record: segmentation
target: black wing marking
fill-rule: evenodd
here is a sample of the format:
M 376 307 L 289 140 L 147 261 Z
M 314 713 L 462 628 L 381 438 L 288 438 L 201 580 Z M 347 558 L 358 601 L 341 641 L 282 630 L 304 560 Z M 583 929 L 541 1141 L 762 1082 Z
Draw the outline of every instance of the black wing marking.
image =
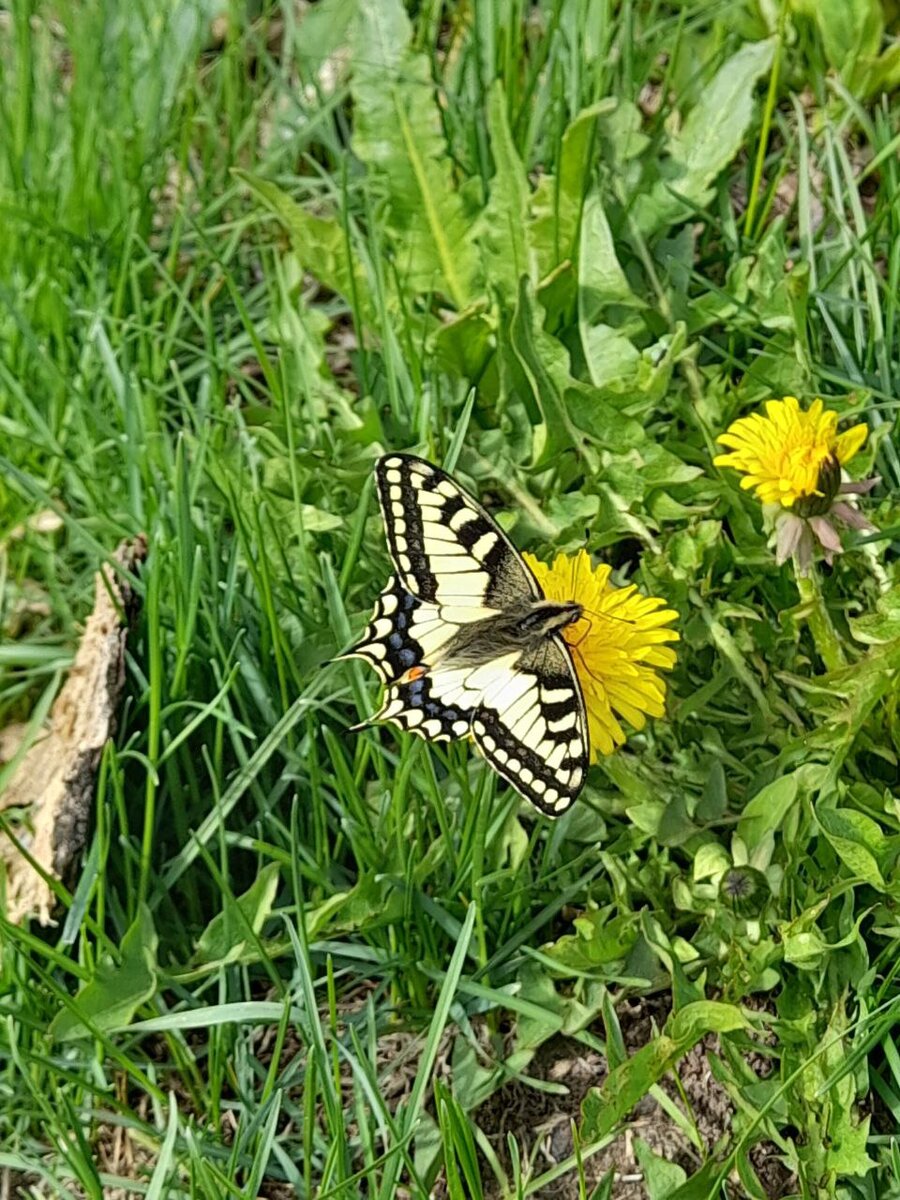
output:
M 362 658 L 375 668 L 384 683 L 394 683 L 413 667 L 424 662 L 454 636 L 460 626 L 446 620 L 437 606 L 422 601 L 406 589 L 398 576 L 392 575 L 376 603 L 372 618 L 360 641 L 337 658 Z
M 375 470 L 378 494 L 391 556 L 399 576 L 406 588 L 421 599 L 452 610 L 467 609 L 474 615 L 460 614 L 462 624 L 485 615 L 484 610 L 499 611 L 518 601 L 542 598 L 542 591 L 521 557 L 489 514 L 445 472 L 422 459 L 407 454 L 389 454 L 378 460 Z
M 342 659 L 357 657 L 367 661 L 378 673 L 383 683 L 393 682 L 415 665 L 421 662 L 422 648 L 412 635 L 411 627 L 417 610 L 421 608 L 421 602 L 404 588 L 396 576 L 391 576 L 376 603 L 373 615 L 363 635 L 355 645 L 337 658 Z
M 522 655 L 508 679 L 499 674 L 496 682 L 485 691 L 484 700 L 471 719 L 474 740 L 493 768 L 529 801 L 548 816 L 558 817 L 572 805 L 583 787 L 589 763 L 589 736 L 583 697 L 568 649 L 561 638 L 553 637 Z M 496 664 L 498 672 L 509 669 Z
M 433 675 L 426 672 L 410 680 L 387 687 L 381 709 L 372 717 L 370 721 L 390 721 L 403 730 L 415 733 L 429 741 L 447 741 L 468 736 L 471 732 L 472 709 L 467 710 L 462 703 L 452 704 L 441 701 L 435 692 L 435 679 L 439 677 L 439 671 Z

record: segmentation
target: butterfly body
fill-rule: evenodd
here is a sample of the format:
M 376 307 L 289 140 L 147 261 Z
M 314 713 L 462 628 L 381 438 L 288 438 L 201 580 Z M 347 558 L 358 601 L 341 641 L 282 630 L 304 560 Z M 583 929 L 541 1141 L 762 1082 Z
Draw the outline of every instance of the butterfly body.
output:
M 449 642 L 436 653 L 434 661 L 456 666 L 476 666 L 490 661 L 503 654 L 515 651 L 525 651 L 537 645 L 544 639 L 581 618 L 582 606 L 574 602 L 564 604 L 543 600 L 530 602 L 520 602 L 507 610 L 460 627 Z
M 546 814 L 556 816 L 567 809 L 582 788 L 588 762 L 588 733 L 583 699 L 569 650 L 560 632 L 583 616 L 581 604 L 548 601 L 524 561 L 495 522 L 457 482 L 434 465 L 408 454 L 389 454 L 376 462 L 377 489 L 394 571 L 377 603 L 373 617 L 361 641 L 342 657 L 361 657 L 375 667 L 386 686 L 383 705 L 370 721 L 390 721 L 433 742 L 471 736 L 496 771 Z

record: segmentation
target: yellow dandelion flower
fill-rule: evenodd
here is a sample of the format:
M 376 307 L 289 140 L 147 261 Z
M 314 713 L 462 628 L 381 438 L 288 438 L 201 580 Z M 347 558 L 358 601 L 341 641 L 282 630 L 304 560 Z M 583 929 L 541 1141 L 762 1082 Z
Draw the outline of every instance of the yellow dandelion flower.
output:
M 665 684 L 658 671 L 671 669 L 676 661 L 675 651 L 666 644 L 679 640 L 679 634 L 668 626 L 679 615 L 660 598 L 642 596 L 634 585 L 618 588 L 609 583 L 611 568 L 603 564 L 593 568 L 589 555 L 582 549 L 574 557 L 560 553 L 549 567 L 526 552 L 524 556 L 548 600 L 578 602 L 585 609 L 583 617 L 562 631 L 572 653 L 587 712 L 592 760 L 611 753 L 627 739 L 619 718 L 638 730 L 644 727 L 648 716 L 664 716 Z
M 872 525 L 845 496 L 858 496 L 872 490 L 878 479 L 853 483 L 843 478 L 842 467 L 853 458 L 865 442 L 868 431 L 866 424 L 858 424 L 841 434 L 837 433 L 838 415 L 816 398 L 808 410 L 801 409 L 795 396 L 766 402 L 766 416 L 758 413 L 737 420 L 717 440 L 731 451 L 714 457 L 714 465 L 732 467 L 743 473 L 741 488 L 754 490 L 764 505 L 765 522 L 772 528 L 777 561 L 780 565 L 793 556 L 801 574 L 808 573 L 818 547 L 829 564 L 843 549 L 839 529 L 872 530 Z
M 866 424 L 857 424 L 842 434 L 837 433 L 838 413 L 826 409 L 821 399 L 816 399 L 808 410 L 802 410 L 796 397 L 789 396 L 766 402 L 766 417 L 758 413 L 738 419 L 716 440 L 731 451 L 715 457 L 714 465 L 734 468 L 743 473 L 740 487 L 754 490 L 763 503 L 775 503 L 786 509 L 820 500 L 824 502 L 823 512 L 837 492 L 840 482 L 840 468 L 857 453 L 865 441 L 868 430 Z

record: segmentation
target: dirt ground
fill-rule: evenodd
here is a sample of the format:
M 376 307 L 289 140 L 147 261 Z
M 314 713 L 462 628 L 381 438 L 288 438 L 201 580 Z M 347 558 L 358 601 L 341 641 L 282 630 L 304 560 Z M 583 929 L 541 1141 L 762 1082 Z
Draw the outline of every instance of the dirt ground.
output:
M 475 1114 L 476 1121 L 488 1137 L 500 1161 L 508 1168 L 507 1136 L 511 1134 L 525 1153 L 539 1142 L 534 1171 L 541 1174 L 573 1155 L 571 1121 L 579 1119 L 581 1102 L 590 1088 L 602 1085 L 607 1073 L 605 1058 L 574 1041 L 558 1036 L 543 1045 L 528 1069 L 529 1076 L 565 1085 L 568 1095 L 549 1094 L 521 1082 L 507 1084 L 492 1095 Z M 608 1146 L 584 1163 L 588 1189 L 598 1184 L 610 1170 L 614 1175 L 611 1200 L 649 1200 L 634 1147 L 638 1137 L 657 1155 L 681 1166 L 688 1175 L 698 1170 L 702 1161 L 697 1149 L 655 1100 L 645 1096 L 633 1110 L 627 1129 Z M 730 1128 L 734 1110 L 729 1096 L 713 1076 L 707 1056 L 719 1046 L 712 1035 L 689 1051 L 677 1068 L 683 1099 L 673 1079 L 664 1079 L 661 1088 L 684 1110 L 686 1100 L 704 1145 L 710 1150 Z M 667 1017 L 667 1007 L 660 1001 L 640 998 L 616 1009 L 625 1042 L 630 1054 L 645 1044 Z M 780 1159 L 775 1145 L 763 1142 L 754 1147 L 749 1156 L 769 1198 L 779 1200 L 793 1192 L 797 1180 Z M 547 1200 L 579 1200 L 578 1176 L 572 1171 L 544 1188 L 540 1195 Z M 751 1065 L 762 1077 L 772 1068 L 769 1058 L 754 1055 Z M 491 1178 L 486 1162 L 484 1180 Z

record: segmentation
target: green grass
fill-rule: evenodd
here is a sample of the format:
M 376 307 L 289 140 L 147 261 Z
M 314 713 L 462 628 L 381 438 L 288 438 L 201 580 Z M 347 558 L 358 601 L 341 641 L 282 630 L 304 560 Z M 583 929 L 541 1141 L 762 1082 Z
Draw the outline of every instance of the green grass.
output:
M 560 1173 L 588 1194 L 592 1155 L 700 1035 L 720 1031 L 716 1071 L 736 1106 L 734 1130 L 688 1183 L 655 1184 L 658 1200 L 725 1196 L 730 1171 L 756 1196 L 747 1152 L 761 1138 L 776 1142 L 804 1198 L 900 1196 L 900 1059 L 897 1054 L 900 807 L 900 453 L 894 432 L 900 388 L 900 158 L 897 46 L 881 36 L 896 7 L 870 0 L 793 4 L 486 0 L 473 5 L 325 0 L 301 19 L 292 5 L 87 5 L 14 0 L 0 31 L 0 726 L 27 718 L 56 693 L 91 604 L 94 572 L 122 538 L 145 530 L 150 542 L 119 730 L 103 755 L 86 858 L 54 928 L 0 926 L 0 1178 L 26 1195 L 103 1197 L 120 1183 L 147 1197 L 423 1197 L 441 1176 L 451 1196 L 543 1196 Z M 388 446 L 453 461 L 525 547 L 543 557 L 582 546 L 679 610 L 681 641 L 668 712 L 593 771 L 582 801 L 556 825 L 534 816 L 465 746 L 431 747 L 391 732 L 345 733 L 373 705 L 374 680 L 360 664 L 321 667 L 360 628 L 389 569 L 370 484 L 373 460 Z M 857 467 L 883 479 L 866 508 L 885 535 L 860 539 L 819 581 L 847 666 L 825 678 L 824 650 L 789 569 L 774 566 L 756 501 L 710 464 L 716 435 L 736 416 L 781 395 L 820 396 L 873 431 Z M 560 1030 L 619 1064 L 615 1095 L 586 1101 L 576 1155 L 549 1173 L 532 1136 L 499 1151 L 478 1126 L 477 1104 L 508 1079 L 528 1076 L 537 1049 Z M 647 991 L 670 993 L 675 1014 L 651 1052 L 625 1061 L 615 1004 Z M 754 995 L 775 1068 L 765 1082 L 747 1075 L 738 1007 Z M 736 912 L 712 883 L 732 861 L 762 873 L 757 907 Z M 64 519 L 58 533 L 9 534 L 48 507 Z M 395 1046 L 419 1069 L 397 1100 Z M 22 597 L 42 602 L 21 628 Z

